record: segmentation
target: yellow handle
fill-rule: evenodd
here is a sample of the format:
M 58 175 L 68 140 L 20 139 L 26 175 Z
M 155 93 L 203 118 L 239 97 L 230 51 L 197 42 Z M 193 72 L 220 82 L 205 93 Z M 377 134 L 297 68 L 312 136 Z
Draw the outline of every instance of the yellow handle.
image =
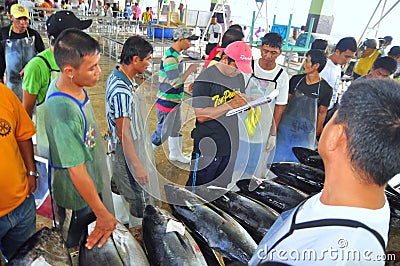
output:
M 250 109 L 246 117 L 245 123 L 246 127 L 247 130 L 250 137 L 253 137 L 261 114 L 261 110 L 260 106 L 257 106 L 256 108 L 256 112 L 254 112 L 254 108 L 253 107 L 251 108 Z

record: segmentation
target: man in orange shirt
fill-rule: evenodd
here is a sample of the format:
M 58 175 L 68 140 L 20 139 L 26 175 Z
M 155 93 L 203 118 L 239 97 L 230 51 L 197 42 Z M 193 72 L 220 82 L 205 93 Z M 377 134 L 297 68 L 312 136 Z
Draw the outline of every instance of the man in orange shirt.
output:
M 44 2 L 39 6 L 42 8 L 53 8 L 53 5 L 50 0 L 44 0 Z M 51 15 L 52 11 L 50 10 L 43 10 L 42 13 L 43 16 L 50 15 Z
M 35 128 L 32 121 L 26 112 L 16 95 L 8 88 L 4 85 L 0 84 L 0 120 L 0 145 L 2 148 L 0 155 L 0 185 L 2 192 L 0 195 L 0 249 L 6 259 L 12 257 L 22 244 L 36 232 L 36 214 L 35 201 L 32 194 L 36 189 L 36 180 L 38 176 L 35 165 L 33 152 L 32 137 L 35 133 Z

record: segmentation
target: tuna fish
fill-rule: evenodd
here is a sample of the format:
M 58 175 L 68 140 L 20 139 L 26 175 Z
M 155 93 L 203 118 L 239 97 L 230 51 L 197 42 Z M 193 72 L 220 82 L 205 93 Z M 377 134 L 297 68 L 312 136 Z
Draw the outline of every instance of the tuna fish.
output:
M 149 255 L 149 259 L 152 266 L 157 265 L 187 265 L 198 266 L 207 265 L 199 247 L 190 235 L 185 229 L 184 225 L 166 211 L 152 205 L 147 205 L 144 213 L 143 224 L 143 238 L 146 250 Z
M 137 240 L 136 240 L 125 226 L 119 223 L 118 223 L 115 230 L 113 232 L 112 237 L 114 241 L 115 245 L 124 265 L 126 266 L 133 265 L 149 266 L 150 265 L 145 252 L 142 247 Z
M 175 217 L 179 218 L 185 225 L 212 249 L 220 253 L 223 257 L 233 261 L 238 261 L 243 263 L 247 263 L 255 251 L 257 246 L 255 242 L 245 229 L 230 216 L 215 207 L 213 210 L 205 205 L 205 200 L 185 189 L 168 183 L 165 187 L 166 196 Z
M 285 184 L 289 185 L 302 191 L 309 194 L 321 191 L 322 190 L 325 177 L 325 172 L 319 169 L 298 163 L 285 162 L 283 163 L 272 163 L 270 170 L 279 177 L 274 181 Z
M 47 264 L 58 266 L 72 265 L 71 259 L 68 250 L 62 237 L 55 229 L 50 229 L 45 227 L 34 234 L 31 238 L 27 240 L 10 261 L 8 265 L 31 265 L 32 262 L 38 259 L 43 261 L 43 258 Z
M 264 181 L 255 189 L 250 192 L 249 187 L 251 180 L 249 179 L 243 179 L 245 180 L 240 180 L 236 183 L 240 190 L 239 194 L 242 194 L 249 197 L 257 200 L 273 208 L 279 212 L 282 212 L 291 209 L 296 206 L 306 198 L 306 195 L 293 189 L 279 184 L 271 181 Z
M 222 188 L 214 187 L 207 188 L 203 187 L 196 188 L 196 194 L 197 194 L 204 198 L 212 198 L 211 194 L 217 193 L 222 196 L 212 201 L 210 207 L 216 206 L 217 207 L 237 220 L 253 238 L 258 244 L 267 232 L 279 215 L 276 211 L 262 203 L 228 190 Z
M 302 147 L 293 147 L 292 150 L 296 157 L 300 162 L 300 163 L 313 167 L 323 170 L 324 170 L 324 165 L 322 159 L 317 151 Z
M 385 191 L 386 196 L 390 204 L 392 217 L 399 219 L 400 219 L 400 194 L 394 189 L 389 185 L 387 185 Z
M 121 224 L 117 224 L 116 228 L 101 249 L 96 245 L 90 250 L 85 247 L 86 242 L 82 241 L 79 254 L 79 265 L 106 265 L 115 266 L 122 265 L 126 266 L 133 265 L 141 265 L 146 266 L 150 265 L 148 261 L 145 253 L 140 245 L 134 237 L 130 233 L 128 229 Z M 88 226 L 88 231 L 90 232 L 94 229 L 95 223 L 94 222 Z

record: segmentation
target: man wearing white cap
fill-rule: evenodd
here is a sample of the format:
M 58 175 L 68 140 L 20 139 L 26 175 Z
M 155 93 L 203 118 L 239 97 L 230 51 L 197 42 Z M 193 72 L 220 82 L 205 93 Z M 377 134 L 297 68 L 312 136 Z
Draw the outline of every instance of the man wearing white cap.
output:
M 185 27 L 178 27 L 173 33 L 174 43 L 166 52 L 160 64 L 159 79 L 158 86 L 159 90 L 157 94 L 156 107 L 156 111 L 158 123 L 155 131 L 152 136 L 153 150 L 160 146 L 169 136 L 169 147 L 170 153 L 168 158 L 172 161 L 177 161 L 183 163 L 190 163 L 190 159 L 183 156 L 181 152 L 182 142 L 182 135 L 180 134 L 181 124 L 181 115 L 180 106 L 184 93 L 184 84 L 189 75 L 197 70 L 198 64 L 191 64 L 185 72 L 183 68 L 183 58 L 181 52 L 191 47 L 191 40 L 196 40 L 199 38 L 193 35 L 191 31 Z
M 0 48 L 0 81 L 3 82 L 4 71 L 6 74 L 6 83 L 7 87 L 11 88 L 22 102 L 22 84 L 23 70 L 28 61 L 37 53 L 43 51 L 45 48 L 43 41 L 38 32 L 28 27 L 30 18 L 28 10 L 26 7 L 20 4 L 14 4 L 11 8 L 11 17 L 12 24 L 8 26 L 1 28 L 0 33 L 0 39 L 1 43 Z
M 92 24 L 92 20 L 80 20 L 70 11 L 59 11 L 51 15 L 46 22 L 47 31 L 51 47 L 40 53 L 27 64 L 24 70 L 24 76 L 22 85 L 23 93 L 23 105 L 27 112 L 31 118 L 36 103 L 37 105 L 36 110 L 37 141 L 38 155 L 48 158 L 48 145 L 44 127 L 42 123 L 43 115 L 41 111 L 42 105 L 45 99 L 48 87 L 52 79 L 54 79 L 60 71 L 54 59 L 54 44 L 55 40 L 62 31 L 69 28 L 77 28 L 82 30 L 88 28 Z

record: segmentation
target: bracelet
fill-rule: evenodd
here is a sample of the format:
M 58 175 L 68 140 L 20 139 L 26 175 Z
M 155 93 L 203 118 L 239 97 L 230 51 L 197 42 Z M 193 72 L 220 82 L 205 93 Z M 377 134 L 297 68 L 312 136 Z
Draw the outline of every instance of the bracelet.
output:
M 39 176 L 39 172 L 35 171 L 28 171 L 27 174 L 29 176 L 33 176 L 37 179 Z

